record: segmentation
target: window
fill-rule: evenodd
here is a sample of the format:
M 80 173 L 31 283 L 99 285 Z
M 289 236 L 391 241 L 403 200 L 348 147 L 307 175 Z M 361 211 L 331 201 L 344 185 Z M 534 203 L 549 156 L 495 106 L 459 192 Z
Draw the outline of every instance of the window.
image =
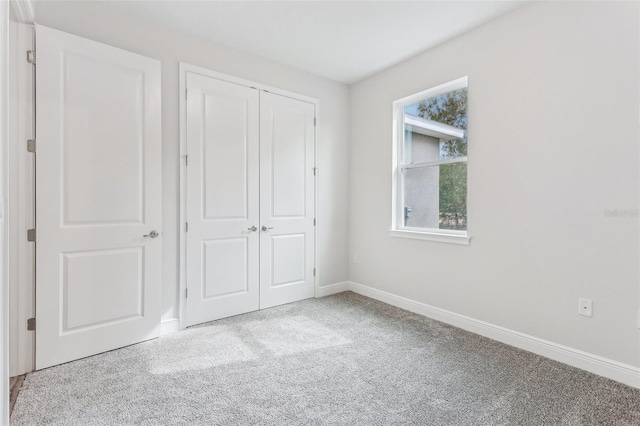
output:
M 466 244 L 470 241 L 467 232 L 467 125 L 468 121 L 467 100 L 467 76 L 394 102 L 394 211 L 391 235 L 396 236 Z

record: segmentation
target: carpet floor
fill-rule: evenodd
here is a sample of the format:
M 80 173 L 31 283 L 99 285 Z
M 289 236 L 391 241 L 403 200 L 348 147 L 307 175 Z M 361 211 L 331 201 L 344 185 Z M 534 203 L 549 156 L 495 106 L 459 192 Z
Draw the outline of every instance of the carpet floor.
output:
M 313 299 L 217 321 L 151 341 L 28 374 L 11 415 L 12 426 L 36 425 L 486 425 L 640 425 L 640 390 L 635 389 L 350 292 L 319 299 Z

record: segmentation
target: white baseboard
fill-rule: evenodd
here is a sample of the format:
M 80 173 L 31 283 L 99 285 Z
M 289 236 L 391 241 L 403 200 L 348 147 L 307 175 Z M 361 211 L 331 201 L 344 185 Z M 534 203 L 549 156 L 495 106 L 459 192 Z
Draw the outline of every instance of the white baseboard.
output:
M 160 335 L 162 336 L 175 332 L 180 331 L 180 324 L 178 319 L 173 318 L 171 319 L 166 319 L 161 321 L 161 328 Z
M 319 287 L 316 289 L 315 298 L 323 297 L 342 292 L 349 290 L 349 282 L 342 282 Z
M 460 328 L 510 345 L 590 372 L 625 384 L 633 387 L 640 388 L 640 368 L 592 354 L 502 327 L 409 299 L 354 282 L 347 282 L 346 289 L 389 304 Z

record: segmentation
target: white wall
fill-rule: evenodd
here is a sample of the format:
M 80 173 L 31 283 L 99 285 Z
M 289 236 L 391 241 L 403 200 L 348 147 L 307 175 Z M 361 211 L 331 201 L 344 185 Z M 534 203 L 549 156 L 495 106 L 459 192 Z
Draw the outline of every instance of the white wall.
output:
M 604 209 L 637 209 L 639 205 L 639 4 L 602 2 L 535 2 L 370 78 L 351 86 L 351 118 L 349 228 L 350 256 L 357 255 L 359 264 L 349 264 L 351 281 L 634 366 L 640 365 L 637 313 L 639 298 L 639 217 L 605 217 Z M 470 246 L 465 246 L 390 237 L 391 207 L 392 101 L 468 74 L 469 78 L 469 196 L 468 203 Z M 594 299 L 593 319 L 576 315 L 579 296 Z
M 154 58 L 162 61 L 162 117 L 163 181 L 163 319 L 177 317 L 179 222 L 179 61 L 185 62 L 319 99 L 319 189 L 319 273 L 320 286 L 347 280 L 347 189 L 348 87 L 344 85 L 298 70 L 246 54 L 181 33 L 114 13 L 105 5 L 93 2 L 36 2 L 36 23 L 47 26 Z

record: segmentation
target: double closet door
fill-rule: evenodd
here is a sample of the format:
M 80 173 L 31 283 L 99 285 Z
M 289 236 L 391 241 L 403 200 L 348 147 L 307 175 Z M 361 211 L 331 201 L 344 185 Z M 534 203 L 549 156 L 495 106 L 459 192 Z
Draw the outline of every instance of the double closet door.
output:
M 186 316 L 187 326 L 314 297 L 315 184 L 314 179 L 315 147 L 315 108 L 314 104 L 194 73 L 187 73 L 187 154 L 186 257 L 187 269 Z

